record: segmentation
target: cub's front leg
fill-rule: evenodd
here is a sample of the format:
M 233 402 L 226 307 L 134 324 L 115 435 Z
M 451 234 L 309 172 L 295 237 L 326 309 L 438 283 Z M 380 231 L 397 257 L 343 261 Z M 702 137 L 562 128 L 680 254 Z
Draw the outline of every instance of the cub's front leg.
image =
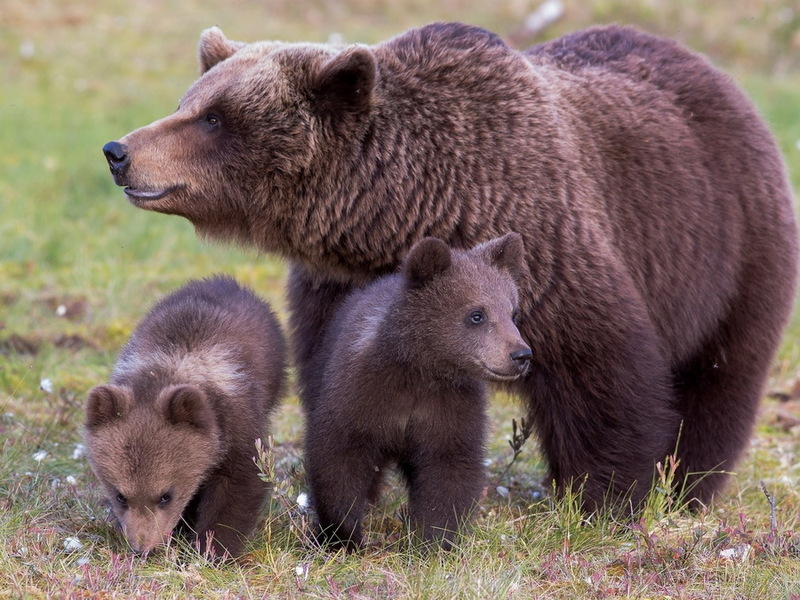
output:
M 220 468 L 199 491 L 194 518 L 194 526 L 200 551 L 204 554 L 211 549 L 216 557 L 236 557 L 243 552 L 247 539 L 252 533 L 262 513 L 268 494 L 267 484 L 260 480 L 255 466 L 247 451 L 242 451 L 237 459 Z
M 484 403 L 473 399 L 458 408 L 459 420 L 448 420 L 452 411 L 440 410 L 438 428 L 435 419 L 426 419 L 427 427 L 420 427 L 410 444 L 412 449 L 410 457 L 399 464 L 407 479 L 409 490 L 409 514 L 412 528 L 425 544 L 438 542 L 446 549 L 452 546 L 459 530 L 467 524 L 473 511 L 480 501 L 485 483 L 484 451 L 485 431 Z

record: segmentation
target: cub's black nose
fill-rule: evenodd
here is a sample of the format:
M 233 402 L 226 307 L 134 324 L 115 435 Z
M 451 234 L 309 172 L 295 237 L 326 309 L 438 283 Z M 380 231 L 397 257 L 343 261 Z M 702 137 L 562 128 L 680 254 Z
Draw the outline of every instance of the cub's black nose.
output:
M 531 360 L 532 356 L 532 352 L 530 348 L 525 347 L 511 353 L 510 358 L 515 362 L 522 364 L 527 362 Z
M 127 165 L 129 158 L 125 146 L 116 141 L 111 141 L 103 146 L 103 152 L 112 171 L 119 170 Z

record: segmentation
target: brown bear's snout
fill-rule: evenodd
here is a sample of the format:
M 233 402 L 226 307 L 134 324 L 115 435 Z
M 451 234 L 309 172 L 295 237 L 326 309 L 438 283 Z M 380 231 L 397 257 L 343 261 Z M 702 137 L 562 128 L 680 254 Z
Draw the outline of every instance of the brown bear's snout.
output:
M 115 178 L 115 182 L 119 185 L 124 185 L 119 180 L 123 172 L 130 162 L 126 147 L 122 144 L 116 141 L 111 141 L 103 146 L 103 152 L 110 167 L 111 172 Z
M 532 356 L 532 352 L 530 348 L 525 346 L 510 353 L 510 357 L 520 372 L 525 373 L 529 366 Z

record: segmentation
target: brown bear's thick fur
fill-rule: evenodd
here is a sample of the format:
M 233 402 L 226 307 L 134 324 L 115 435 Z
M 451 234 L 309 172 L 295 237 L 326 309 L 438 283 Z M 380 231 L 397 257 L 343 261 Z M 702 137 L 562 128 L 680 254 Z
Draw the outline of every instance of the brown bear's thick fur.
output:
M 137 207 L 187 217 L 201 235 L 252 245 L 292 260 L 289 295 L 294 346 L 301 382 L 308 382 L 314 354 L 334 306 L 350 288 L 393 270 L 415 242 L 431 235 L 462 249 L 513 230 L 524 237 L 527 267 L 521 278 L 521 332 L 535 353 L 530 374 L 513 387 L 525 398 L 552 475 L 560 487 L 581 483 L 588 510 L 632 490 L 634 504 L 646 493 L 655 462 L 677 449 L 682 473 L 698 501 L 709 502 L 747 445 L 764 383 L 792 305 L 795 287 L 797 246 L 794 209 L 783 163 L 770 132 L 739 88 L 703 58 L 667 40 L 616 26 L 589 29 L 518 52 L 485 30 L 458 24 L 435 24 L 411 31 L 376 46 L 229 42 L 217 28 L 204 32 L 199 46 L 203 75 L 185 94 L 176 113 L 104 146 L 114 177 Z
M 441 540 L 447 547 L 480 498 L 484 484 L 484 455 L 486 381 L 514 381 L 526 371 L 531 354 L 514 323 L 518 301 L 516 280 L 523 265 L 523 246 L 520 236 L 513 233 L 465 252 L 452 251 L 437 238 L 424 239 L 411 248 L 399 274 L 386 276 L 349 296 L 336 312 L 322 344 L 304 402 L 306 413 L 305 466 L 318 523 L 318 540 L 352 548 L 361 544 L 360 521 L 367 499 L 375 499 L 385 469 L 396 463 L 408 483 L 410 524 L 424 542 Z
M 256 439 L 265 437 L 270 412 L 277 406 L 284 387 L 286 352 L 284 338 L 274 314 L 264 302 L 229 278 L 221 276 L 191 283 L 158 302 L 137 328 L 121 352 L 109 383 L 91 389 L 86 403 L 85 438 L 90 464 L 106 491 L 113 512 L 132 550 L 145 554 L 169 539 L 176 526 L 185 526 L 202 551 L 213 550 L 217 557 L 240 554 L 258 519 L 268 491 L 253 462 Z

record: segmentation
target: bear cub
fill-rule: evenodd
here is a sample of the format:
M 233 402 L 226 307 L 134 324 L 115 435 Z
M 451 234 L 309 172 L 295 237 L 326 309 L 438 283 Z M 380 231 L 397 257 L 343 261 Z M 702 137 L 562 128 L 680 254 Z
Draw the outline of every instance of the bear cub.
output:
M 158 302 L 140 324 L 121 351 L 109 383 L 94 387 L 88 394 L 84 430 L 90 465 L 106 492 L 114 516 L 132 550 L 143 555 L 169 540 L 176 529 L 198 544 L 200 551 L 219 557 L 236 556 L 242 552 L 247 536 L 253 531 L 268 492 L 253 462 L 255 439 L 265 436 L 270 414 L 276 407 L 284 390 L 287 348 L 281 328 L 270 306 L 227 276 L 192 282 Z
M 337 310 L 317 356 L 320 362 L 305 396 L 306 425 L 305 458 L 308 481 L 318 521 L 315 532 L 318 542 L 354 550 L 362 543 L 361 518 L 368 500 L 375 500 L 385 469 L 395 463 L 408 485 L 410 526 L 424 543 L 439 542 L 447 548 L 481 496 L 484 484 L 483 456 L 486 425 L 487 381 L 508 382 L 525 374 L 532 354 L 515 325 L 518 300 L 517 282 L 523 265 L 523 244 L 520 235 L 511 233 L 464 251 L 453 250 L 436 238 L 425 238 L 413 246 L 397 274 L 386 276 L 352 293 Z

